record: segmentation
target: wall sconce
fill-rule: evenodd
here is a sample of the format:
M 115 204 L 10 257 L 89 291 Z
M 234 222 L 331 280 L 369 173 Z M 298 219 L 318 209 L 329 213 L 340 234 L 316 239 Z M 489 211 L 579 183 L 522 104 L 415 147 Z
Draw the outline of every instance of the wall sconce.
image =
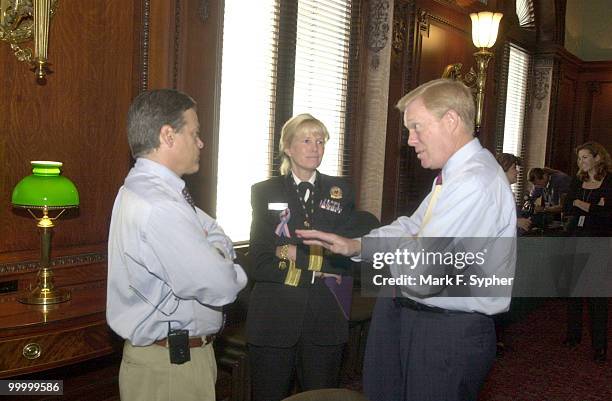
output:
M 38 80 L 43 80 L 48 72 L 48 62 L 47 58 L 49 27 L 50 20 L 55 11 L 58 0 L 0 0 L 0 39 L 9 43 L 15 55 L 20 60 L 31 64 Z M 21 44 L 34 38 L 34 52 L 29 48 L 21 48 Z
M 474 55 L 476 62 L 476 72 L 471 68 L 464 78 L 461 74 L 462 63 L 451 64 L 446 67 L 443 73 L 442 77 L 461 80 L 468 86 L 475 89 L 476 105 L 475 130 L 477 136 L 480 130 L 482 119 L 487 71 L 488 64 L 494 53 L 489 50 L 496 42 L 500 21 L 503 17 L 503 13 L 483 12 L 469 14 L 472 21 L 472 38 L 474 45 L 479 49 Z
M 38 273 L 37 286 L 18 301 L 22 303 L 44 305 L 54 304 L 68 301 L 71 297 L 70 291 L 62 289 L 56 289 L 54 285 L 53 273 L 50 267 L 50 258 L 51 240 L 54 223 L 67 209 L 79 207 L 79 194 L 74 184 L 67 178 L 60 175 L 61 162 L 43 161 L 31 161 L 33 174 L 22 179 L 15 187 L 12 194 L 12 207 L 26 209 L 38 221 L 37 226 L 41 232 L 41 254 L 40 269 Z M 38 217 L 33 211 L 42 211 L 42 217 Z M 54 213 L 54 217 L 49 216 L 50 211 Z

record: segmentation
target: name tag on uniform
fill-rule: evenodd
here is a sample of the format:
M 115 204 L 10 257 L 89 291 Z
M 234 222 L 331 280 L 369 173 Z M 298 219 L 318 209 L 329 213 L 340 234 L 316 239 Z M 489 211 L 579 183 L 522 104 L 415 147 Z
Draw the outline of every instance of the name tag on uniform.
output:
M 268 203 L 268 210 L 278 211 L 282 211 L 288 208 L 288 203 Z

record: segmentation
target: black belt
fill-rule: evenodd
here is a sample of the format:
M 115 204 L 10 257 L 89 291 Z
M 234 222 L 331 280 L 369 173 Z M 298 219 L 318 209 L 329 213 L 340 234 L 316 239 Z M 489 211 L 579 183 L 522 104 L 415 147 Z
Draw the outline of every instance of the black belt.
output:
M 452 310 L 442 308 L 433 306 L 429 306 L 418 302 L 412 299 L 403 297 L 395 297 L 393 300 L 397 307 L 402 307 L 410 309 L 417 311 L 422 311 L 435 313 L 452 314 L 470 314 L 471 312 Z
M 216 336 L 214 335 L 208 335 L 204 337 L 190 337 L 189 342 L 189 348 L 193 348 L 200 347 L 203 345 L 207 345 L 209 344 L 214 340 Z M 154 344 L 164 347 L 167 347 L 167 339 L 164 339 L 156 341 L 155 340 Z

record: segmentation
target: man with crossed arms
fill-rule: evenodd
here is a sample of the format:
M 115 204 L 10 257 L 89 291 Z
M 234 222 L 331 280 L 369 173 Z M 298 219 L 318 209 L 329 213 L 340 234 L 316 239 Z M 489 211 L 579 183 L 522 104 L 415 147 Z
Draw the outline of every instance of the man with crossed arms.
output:
M 108 325 L 125 340 L 119 376 L 120 395 L 122 400 L 136 401 L 147 400 L 214 401 L 217 370 L 212 341 L 222 325 L 221 307 L 234 301 L 238 293 L 248 282 L 243 268 L 233 262 L 236 255 L 231 241 L 214 219 L 195 206 L 182 177 L 199 171 L 200 151 L 205 146 L 200 137 L 200 128 L 195 101 L 184 93 L 170 89 L 158 89 L 141 93 L 130 106 L 127 122 L 129 146 L 136 161 L 119 191 L 114 204 L 109 234 L 108 255 L 107 317 Z
M 509 296 L 487 297 L 463 297 L 417 296 L 403 288 L 393 297 L 379 297 L 372 319 L 364 365 L 364 392 L 371 401 L 418 401 L 475 400 L 494 361 L 496 340 L 492 315 L 506 311 L 510 302 Z M 473 136 L 475 108 L 471 91 L 461 83 L 444 78 L 425 83 L 404 96 L 396 105 L 403 113 L 405 126 L 409 131 L 408 145 L 414 148 L 423 168 L 442 170 L 435 184 L 442 184 L 426 197 L 412 216 L 402 216 L 389 225 L 374 230 L 365 237 L 448 237 L 461 238 L 472 237 L 493 238 L 508 237 L 513 244 L 516 233 L 516 216 L 514 200 L 507 178 L 491 153 L 482 147 L 478 139 Z M 361 239 L 350 239 L 314 230 L 305 230 L 298 233 L 306 244 L 319 244 L 333 252 L 347 256 L 361 256 Z M 495 262 L 482 267 L 485 275 L 514 275 L 515 247 L 511 244 Z

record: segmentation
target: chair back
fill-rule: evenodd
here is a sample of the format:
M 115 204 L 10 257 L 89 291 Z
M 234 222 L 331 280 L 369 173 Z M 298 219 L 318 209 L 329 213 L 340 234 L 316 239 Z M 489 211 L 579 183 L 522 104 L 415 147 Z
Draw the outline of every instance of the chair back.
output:
M 283 401 L 369 401 L 363 394 L 352 390 L 331 388 L 329 389 L 321 389 L 308 391 L 296 394 L 284 399 Z

